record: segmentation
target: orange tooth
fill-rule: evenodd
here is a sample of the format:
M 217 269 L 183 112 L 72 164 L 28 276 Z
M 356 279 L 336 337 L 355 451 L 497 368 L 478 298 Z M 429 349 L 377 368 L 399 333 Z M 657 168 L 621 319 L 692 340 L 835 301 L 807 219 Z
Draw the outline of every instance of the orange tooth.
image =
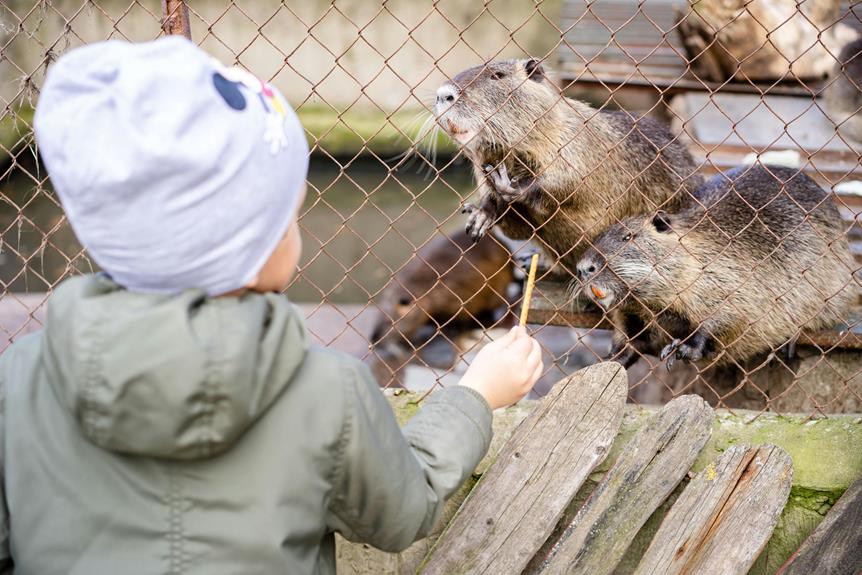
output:
M 591 284 L 590 288 L 594 296 L 599 299 L 603 299 L 605 296 L 604 292 L 603 292 L 598 288 Z

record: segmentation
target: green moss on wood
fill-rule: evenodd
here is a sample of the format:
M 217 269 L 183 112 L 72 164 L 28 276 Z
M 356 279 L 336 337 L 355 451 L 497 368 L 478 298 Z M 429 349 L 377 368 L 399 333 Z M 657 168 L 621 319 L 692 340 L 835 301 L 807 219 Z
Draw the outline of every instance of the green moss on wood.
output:
M 792 457 L 794 465 L 793 489 L 790 494 L 802 493 L 802 488 L 834 496 L 843 492 L 852 481 L 862 473 L 862 420 L 857 416 L 834 415 L 828 418 L 812 420 L 807 417 L 793 417 L 763 414 L 752 421 L 754 414 L 747 412 L 740 412 L 736 414 L 719 413 L 715 422 L 712 439 L 695 464 L 696 471 L 716 457 L 719 452 L 736 442 L 745 442 L 752 445 L 771 443 L 783 448 Z M 848 449 L 852 445 L 858 446 L 856 450 Z
M 307 139 L 314 153 L 323 153 L 338 157 L 352 157 L 358 154 L 375 154 L 384 159 L 390 159 L 410 149 L 430 113 L 420 109 L 409 109 L 388 114 L 375 108 L 362 108 L 356 107 L 340 111 L 327 106 L 315 105 L 303 105 L 296 112 L 307 133 Z M 14 109 L 8 109 L 0 113 L 0 166 L 9 162 L 9 152 L 31 142 L 33 108 L 25 105 Z M 450 154 L 455 152 L 455 147 L 446 135 L 439 131 L 436 135 L 436 153 Z M 423 141 L 423 151 L 431 148 L 432 136 Z
M 826 514 L 844 492 L 846 488 L 839 488 L 829 491 L 825 491 L 807 488 L 802 486 L 794 486 L 791 490 L 789 498 L 788 505 L 793 505 L 811 511 L 815 512 L 822 516 Z
M 5 165 L 10 159 L 10 153 L 14 154 L 17 150 L 31 142 L 32 138 L 32 128 L 34 112 L 33 108 L 27 105 L 14 108 L 7 108 L 0 112 L 0 166 Z
M 420 109 L 410 109 L 387 114 L 375 108 L 352 108 L 340 111 L 327 106 L 304 105 L 297 110 L 298 117 L 309 135 L 309 144 L 314 151 L 336 156 L 353 156 L 363 153 L 372 153 L 387 159 L 402 153 L 412 147 L 429 113 Z M 455 151 L 454 145 L 444 134 L 437 132 L 437 153 L 451 153 Z M 431 147 L 432 139 L 430 135 L 423 143 L 426 149 Z

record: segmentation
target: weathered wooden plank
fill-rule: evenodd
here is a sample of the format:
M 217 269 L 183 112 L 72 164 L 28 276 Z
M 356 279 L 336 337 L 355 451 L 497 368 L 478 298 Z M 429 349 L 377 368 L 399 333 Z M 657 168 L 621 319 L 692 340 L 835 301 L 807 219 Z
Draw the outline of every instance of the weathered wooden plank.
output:
M 690 149 L 696 161 L 707 168 L 722 170 L 742 163 L 749 153 L 782 150 L 797 150 L 800 154 L 802 167 L 813 175 L 818 175 L 829 184 L 860 177 L 859 157 L 855 147 L 836 136 L 835 124 L 811 95 L 807 97 L 773 95 L 720 93 L 710 94 L 692 92 L 675 97 L 670 104 L 673 117 L 672 127 L 675 132 L 680 132 L 682 141 L 691 141 Z
M 501 575 L 520 573 L 549 535 L 568 504 L 591 472 L 606 456 L 620 425 L 628 387 L 625 370 L 617 363 L 607 362 L 585 368 L 558 383 L 535 411 L 518 427 L 492 467 L 487 471 L 432 550 L 419 572 L 427 575 L 467 573 Z
M 793 466 L 790 456 L 780 448 L 770 445 L 751 448 L 743 444 L 730 447 L 717 461 L 709 465 L 694 478 L 669 511 L 638 566 L 635 575 L 730 575 L 747 573 L 770 538 L 790 492 Z
M 674 109 L 682 115 L 677 120 L 684 131 L 692 140 L 701 144 L 706 152 L 717 146 L 736 147 L 748 152 L 789 149 L 801 149 L 811 155 L 828 151 L 842 154 L 848 159 L 850 171 L 854 168 L 851 158 L 856 155 L 854 148 L 835 135 L 835 124 L 816 103 L 811 97 L 803 98 L 788 96 L 760 96 L 748 94 L 715 94 L 689 93 L 674 102 Z
M 631 442 L 632 448 L 623 454 L 578 513 L 552 549 L 549 559 L 533 562 L 537 571 L 543 573 L 579 573 L 599 575 L 612 573 L 634 537 L 649 517 L 685 476 L 699 452 L 707 442 L 711 432 L 713 411 L 699 396 L 688 395 L 676 399 L 667 404 L 651 422 L 635 435 Z
M 823 519 L 815 510 L 819 506 L 830 506 L 862 473 L 862 419 L 857 415 L 836 415 L 812 421 L 810 413 L 791 415 L 735 410 L 732 414 L 724 410 L 716 410 L 711 438 L 693 465 L 700 470 L 735 444 L 773 442 L 791 454 L 794 460 L 793 492 L 769 543 L 750 573 L 754 575 L 772 575 Z M 473 486 L 466 486 L 447 503 L 440 521 L 428 538 L 419 541 L 401 554 L 389 554 L 360 543 L 351 543 L 337 537 L 338 575 L 401 575 L 414 574 L 436 539 L 450 521 Z M 593 472 L 574 500 L 583 502 L 594 489 L 597 476 L 611 468 L 621 454 L 633 448 L 631 441 L 637 431 L 647 424 L 661 408 L 627 405 L 620 430 L 607 458 Z M 479 468 L 484 470 L 489 467 L 518 424 L 540 404 L 538 400 L 526 400 L 510 408 L 494 413 L 494 442 Z M 670 506 L 662 513 L 663 504 L 640 531 L 616 569 L 619 575 L 631 575 Z M 423 393 L 387 393 L 387 397 L 400 422 L 406 422 L 416 412 L 416 403 L 422 400 Z
M 846 491 L 827 514 L 824 519 L 800 547 L 779 570 L 777 575 L 807 575 L 813 573 L 827 573 L 831 575 L 856 575 L 862 572 L 862 477 L 859 477 Z

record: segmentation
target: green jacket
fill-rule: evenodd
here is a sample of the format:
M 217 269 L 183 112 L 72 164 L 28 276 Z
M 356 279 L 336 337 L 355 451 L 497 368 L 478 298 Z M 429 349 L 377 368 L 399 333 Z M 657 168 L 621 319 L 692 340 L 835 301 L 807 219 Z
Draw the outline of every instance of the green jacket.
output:
M 427 534 L 440 514 L 443 502 L 466 479 L 489 447 L 492 416 L 486 402 L 472 390 L 457 385 L 435 393 L 403 429 L 399 429 L 388 403 L 362 364 L 338 353 L 309 347 L 302 318 L 283 296 L 273 294 L 211 299 L 194 290 L 172 297 L 128 293 L 101 276 L 84 276 L 65 281 L 51 297 L 45 331 L 21 338 L 0 357 L 2 499 L 0 506 L 0 571 L 34 575 L 83 574 L 325 574 L 334 572 L 334 532 L 394 552 Z

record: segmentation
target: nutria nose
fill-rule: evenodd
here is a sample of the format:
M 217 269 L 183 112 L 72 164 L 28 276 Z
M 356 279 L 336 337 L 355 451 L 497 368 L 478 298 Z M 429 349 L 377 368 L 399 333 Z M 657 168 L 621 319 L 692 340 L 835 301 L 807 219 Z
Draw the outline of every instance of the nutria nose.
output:
M 576 269 L 578 277 L 582 280 L 586 280 L 596 272 L 596 267 L 595 263 L 591 260 L 582 260 L 577 264 Z
M 437 90 L 436 97 L 437 104 L 450 104 L 455 101 L 458 94 L 457 88 L 452 83 L 445 83 Z

